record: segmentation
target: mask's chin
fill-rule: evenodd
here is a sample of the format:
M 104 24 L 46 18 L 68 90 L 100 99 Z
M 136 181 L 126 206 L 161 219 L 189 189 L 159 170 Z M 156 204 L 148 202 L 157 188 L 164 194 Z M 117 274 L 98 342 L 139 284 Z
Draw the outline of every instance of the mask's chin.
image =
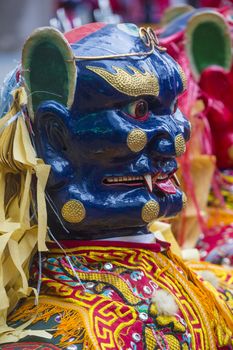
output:
M 155 200 L 157 200 L 159 204 L 160 208 L 160 211 L 159 218 L 168 218 L 176 216 L 182 209 L 184 205 L 184 195 L 180 188 L 177 188 L 175 193 L 169 194 L 165 194 L 158 191 L 155 196 Z
M 70 197 L 82 201 L 87 211 L 87 215 L 83 222 L 75 224 L 71 224 L 65 221 L 60 214 L 60 220 L 55 215 L 49 204 L 48 207 L 48 224 L 55 237 L 59 239 L 84 240 L 103 239 L 113 237 L 127 236 L 144 234 L 148 233 L 147 225 L 149 223 L 142 220 L 142 209 L 144 205 L 150 201 L 158 203 L 159 207 L 158 218 L 175 216 L 183 208 L 182 192 L 177 186 L 173 188 L 172 193 L 168 193 L 169 188 L 164 191 L 161 188 L 170 184 L 164 184 L 159 187 L 155 185 L 152 192 L 145 187 L 137 187 L 133 188 L 122 186 L 116 186 L 113 192 L 107 187 L 105 195 L 98 200 L 93 195 L 93 203 L 90 199 L 85 202 L 83 198 L 72 196 Z M 57 198 L 53 198 L 54 203 L 58 205 Z M 62 193 L 61 198 L 63 197 Z

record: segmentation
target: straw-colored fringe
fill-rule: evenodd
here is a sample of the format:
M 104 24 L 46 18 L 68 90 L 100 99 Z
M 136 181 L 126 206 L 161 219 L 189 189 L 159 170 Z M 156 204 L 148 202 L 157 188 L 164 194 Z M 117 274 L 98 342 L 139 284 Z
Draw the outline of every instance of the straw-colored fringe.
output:
M 47 213 L 44 193 L 50 167 L 44 164 L 42 160 L 37 158 L 31 142 L 24 118 L 22 110 L 27 104 L 27 98 L 24 88 L 20 88 L 13 92 L 14 101 L 9 111 L 0 121 L 0 237 L 0 344 L 2 334 L 15 331 L 7 327 L 6 321 L 7 313 L 13 309 L 20 298 L 28 295 L 32 292 L 27 283 L 29 261 L 37 245 L 38 251 L 47 250 L 45 243 L 47 224 Z M 194 273 L 184 264 L 182 260 L 169 251 L 167 256 L 182 269 L 193 284 L 193 288 L 196 294 L 202 302 L 215 330 L 221 344 L 221 329 L 225 330 L 226 334 L 233 330 L 233 318 L 224 302 L 209 288 L 207 289 Z M 62 341 L 67 342 L 65 334 L 69 335 L 75 331 L 78 318 L 74 311 L 63 311 L 63 321 L 58 327 L 56 334 L 62 336 Z M 31 186 L 33 176 L 37 177 L 37 194 L 36 203 L 38 218 L 38 227 L 33 225 L 30 219 L 30 210 L 32 202 Z M 54 306 L 46 311 L 47 305 L 36 311 L 45 319 L 60 311 Z M 85 331 L 81 342 L 87 342 Z M 77 333 L 76 338 L 81 337 L 81 333 Z M 12 192 L 13 185 L 17 193 Z M 19 318 L 23 316 L 21 308 Z M 12 121 L 12 117 L 17 116 L 16 120 Z
M 34 319 L 33 323 L 41 321 L 47 323 L 51 317 L 59 314 L 61 318 L 54 328 L 53 337 L 60 337 L 59 346 L 63 348 L 69 346 L 73 344 L 84 344 L 84 348 L 91 350 L 96 350 L 96 346 L 92 342 L 89 336 L 88 337 L 88 332 L 84 323 L 83 320 L 84 315 L 81 315 L 82 311 L 80 307 L 80 310 L 66 309 L 61 306 L 42 303 L 37 306 L 31 304 L 27 304 L 21 307 L 14 313 L 10 319 L 10 321 L 16 322 L 17 321 L 22 321 L 26 322 L 31 318 L 32 314 L 36 314 L 35 321 Z
M 7 114 L 0 119 L 0 231 L 0 337 L 0 344 L 2 334 L 12 331 L 12 335 L 14 330 L 9 329 L 6 323 L 7 314 L 14 308 L 19 299 L 30 294 L 32 290 L 28 285 L 28 265 L 32 255 L 36 249 L 36 245 L 39 251 L 47 250 L 45 243 L 47 227 L 47 217 L 45 197 L 45 187 L 50 170 L 50 166 L 44 164 L 42 160 L 37 158 L 30 137 L 27 127 L 23 111 L 27 104 L 27 95 L 23 87 L 16 89 L 13 93 L 13 103 Z M 32 222 L 30 218 L 32 203 L 32 191 L 31 187 L 33 178 L 37 178 L 37 196 L 35 200 L 37 209 L 37 214 L 38 220 Z
M 187 277 L 190 282 L 194 283 L 192 287 L 195 293 L 201 301 L 206 311 L 209 320 L 211 320 L 214 331 L 218 339 L 219 346 L 224 346 L 229 340 L 233 334 L 233 317 L 232 313 L 225 302 L 217 295 L 216 289 L 209 284 L 208 283 L 208 287 L 199 279 L 198 275 L 194 272 L 187 266 L 185 264 L 182 259 L 181 259 L 169 250 L 166 255 L 180 268 L 181 268 Z

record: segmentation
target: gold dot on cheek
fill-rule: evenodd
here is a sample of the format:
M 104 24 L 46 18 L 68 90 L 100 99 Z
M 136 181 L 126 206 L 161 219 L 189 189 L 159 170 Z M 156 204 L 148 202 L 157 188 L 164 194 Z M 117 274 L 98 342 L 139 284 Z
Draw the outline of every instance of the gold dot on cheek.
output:
M 182 196 L 183 209 L 186 207 L 187 203 L 187 198 L 185 193 L 183 191 Z
M 151 200 L 150 200 L 143 206 L 141 215 L 143 220 L 143 221 L 148 223 L 157 218 L 159 214 L 160 207 L 158 202 Z
M 63 206 L 61 212 L 62 216 L 67 222 L 72 223 L 78 223 L 82 221 L 85 217 L 86 215 L 86 211 L 83 205 L 80 201 L 76 200 L 68 200 Z
M 147 142 L 147 136 L 145 132 L 139 129 L 134 128 L 128 135 L 127 140 L 127 144 L 130 150 L 134 152 L 138 152 L 140 151 L 146 146 Z
M 184 138 L 182 134 L 180 134 L 175 137 L 175 148 L 176 156 L 178 157 L 182 155 L 186 150 L 186 146 Z

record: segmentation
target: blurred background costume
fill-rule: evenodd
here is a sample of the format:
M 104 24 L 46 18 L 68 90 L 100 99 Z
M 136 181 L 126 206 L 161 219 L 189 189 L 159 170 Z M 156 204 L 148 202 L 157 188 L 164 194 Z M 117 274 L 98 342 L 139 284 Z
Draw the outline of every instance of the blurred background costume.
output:
M 188 78 L 187 91 L 179 101 L 179 106 L 191 121 L 193 129 L 193 139 L 189 146 L 188 151 L 181 161 L 181 175 L 188 194 L 189 202 L 181 220 L 176 222 L 176 234 L 180 244 L 187 248 L 196 246 L 199 250 L 203 259 L 217 263 L 232 265 L 233 248 L 232 211 L 232 147 L 233 143 L 232 112 L 232 11 L 230 7 L 217 9 L 193 9 L 173 19 L 161 33 L 161 42 L 168 48 L 168 52 L 180 63 Z
M 177 168 L 176 157 L 184 153 L 190 134 L 190 124 L 177 107 L 177 98 L 185 89 L 185 77 L 182 69 L 164 50 L 151 29 L 139 29 L 133 24 L 108 25 L 97 23 L 83 26 L 64 35 L 52 28 L 37 29 L 24 44 L 21 66 L 9 77 L 2 94 L 0 129 L 0 185 L 3 190 L 0 197 L 1 297 L 1 331 L 0 340 L 2 349 L 184 349 L 231 349 L 233 325 L 231 309 L 232 303 L 225 291 L 200 278 L 183 263 L 182 259 L 173 253 L 161 233 L 164 224 L 153 223 L 150 229 L 147 224 L 159 217 L 175 216 L 187 202 L 175 174 Z M 31 265 L 32 251 L 35 255 Z

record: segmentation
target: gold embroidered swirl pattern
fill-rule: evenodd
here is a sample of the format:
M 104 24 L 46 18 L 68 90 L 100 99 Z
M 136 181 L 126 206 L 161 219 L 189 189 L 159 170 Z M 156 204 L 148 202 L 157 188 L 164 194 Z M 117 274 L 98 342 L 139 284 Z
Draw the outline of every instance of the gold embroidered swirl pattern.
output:
M 124 279 L 114 274 L 108 273 L 96 273 L 94 272 L 89 274 L 85 273 L 79 272 L 79 276 L 82 281 L 98 281 L 100 292 L 107 284 L 107 286 L 111 286 L 113 287 L 121 293 L 127 301 L 128 305 L 129 304 L 135 305 L 141 301 L 140 297 L 139 297 L 133 294 L 131 290 L 127 283 L 124 280 Z
M 99 67 L 90 66 L 86 66 L 86 68 L 92 71 L 108 82 L 112 86 L 117 90 L 124 94 L 135 97 L 143 95 L 147 95 L 158 96 L 159 94 L 159 84 L 158 79 L 153 73 L 149 72 L 143 72 L 132 66 L 127 67 L 134 72 L 131 74 L 125 70 L 119 67 L 113 66 L 112 67 L 117 73 L 112 73 L 103 68 Z

